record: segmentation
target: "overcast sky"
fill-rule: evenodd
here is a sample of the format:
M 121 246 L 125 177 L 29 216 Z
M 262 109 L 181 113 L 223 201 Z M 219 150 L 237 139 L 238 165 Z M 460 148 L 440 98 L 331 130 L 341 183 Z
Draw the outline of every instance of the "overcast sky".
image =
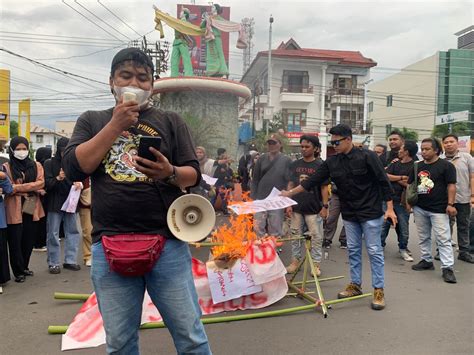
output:
M 254 53 L 268 49 L 268 20 L 271 13 L 274 18 L 272 48 L 292 37 L 304 48 L 356 50 L 377 62 L 378 66 L 372 69 L 372 77 L 379 79 L 392 73 L 396 70 L 433 54 L 437 51 L 456 48 L 456 37 L 454 33 L 474 23 L 473 1 L 384 1 L 298 1 L 225 0 L 215 2 L 231 8 L 231 20 L 238 22 L 245 17 L 253 17 L 255 21 Z M 158 32 L 154 31 L 154 4 L 164 11 L 174 15 L 177 3 L 188 3 L 193 1 L 130 1 L 94 0 L 64 1 L 103 27 L 99 28 L 59 0 L 0 0 L 0 47 L 45 64 L 104 83 L 108 82 L 111 59 L 121 45 L 125 46 L 129 38 L 135 39 L 146 32 L 148 42 L 159 40 Z M 0 68 L 12 70 L 11 116 L 17 118 L 17 100 L 29 97 L 36 101 L 32 101 L 32 122 L 53 128 L 56 119 L 74 119 L 84 110 L 110 107 L 114 102 L 107 85 L 56 74 L 0 50 Z M 242 73 L 242 52 L 235 47 L 235 37 L 231 35 L 230 66 L 231 77 L 238 78 Z M 96 46 L 85 46 L 85 40 L 71 37 L 95 38 Z M 129 26 L 122 23 L 103 7 L 100 3 L 104 4 Z M 116 31 L 97 19 L 80 5 L 111 25 Z M 174 32 L 166 28 L 166 39 L 172 41 Z M 62 43 L 44 43 L 59 40 L 60 36 L 65 36 Z M 207 1 L 196 0 L 196 5 L 207 5 Z M 33 35 L 51 35 L 56 37 L 38 36 Z

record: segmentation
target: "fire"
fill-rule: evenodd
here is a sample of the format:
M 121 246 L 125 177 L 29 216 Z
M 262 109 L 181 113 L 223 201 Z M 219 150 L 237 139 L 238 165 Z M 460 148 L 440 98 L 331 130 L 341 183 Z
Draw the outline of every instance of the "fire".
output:
M 253 215 L 248 214 L 246 215 L 231 215 L 228 223 L 221 225 L 216 231 L 212 233 L 211 238 L 212 242 L 221 244 L 222 245 L 215 246 L 211 249 L 214 259 L 223 259 L 228 260 L 241 258 L 245 257 L 248 248 L 251 242 L 257 239 L 257 237 L 253 229 Z M 229 205 L 250 201 L 249 192 L 244 192 L 239 196 L 231 196 L 229 203 Z

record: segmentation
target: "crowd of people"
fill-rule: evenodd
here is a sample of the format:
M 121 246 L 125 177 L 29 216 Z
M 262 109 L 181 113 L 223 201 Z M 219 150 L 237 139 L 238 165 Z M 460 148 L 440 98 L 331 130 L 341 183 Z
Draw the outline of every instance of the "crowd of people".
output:
M 0 204 L 0 287 L 11 279 L 10 266 L 16 283 L 24 283 L 27 277 L 34 276 L 34 271 L 30 269 L 30 258 L 33 250 L 47 253 L 47 263 L 51 274 L 61 273 L 61 258 L 60 237 L 64 238 L 65 242 L 63 268 L 76 271 L 81 268 L 77 261 L 79 246 L 83 245 L 84 264 L 90 266 L 91 225 L 90 210 L 90 201 L 87 197 L 90 191 L 88 178 L 82 182 L 73 182 L 67 178 L 62 167 L 62 157 L 69 140 L 65 138 L 58 139 L 54 157 L 51 149 L 46 147 L 39 148 L 36 152 L 36 161 L 30 158 L 29 142 L 25 137 L 17 136 L 12 139 L 9 148 L 9 160 L 2 165 L 0 176 L 1 199 Z M 72 189 L 79 190 L 77 204 L 72 210 L 66 210 L 64 206 Z M 80 210 L 80 219 L 77 213 Z
M 324 272 L 323 248 L 331 248 L 341 214 L 343 227 L 339 235 L 340 247 L 348 251 L 351 282 L 338 295 L 339 299 L 362 295 L 362 246 L 365 242 L 371 268 L 373 293 L 371 305 L 374 310 L 385 309 L 384 247 L 391 227 L 396 229 L 400 257 L 407 262 L 414 262 L 409 246 L 409 220 L 412 213 L 417 227 L 421 260 L 411 268 L 416 271 L 434 270 L 433 259 L 440 258 L 443 281 L 455 284 L 453 226 L 457 227 L 458 260 L 473 264 L 474 238 L 471 207 L 474 202 L 474 161 L 470 154 L 459 151 L 457 135 L 444 136 L 441 143 L 435 138 L 422 139 L 420 160 L 416 142 L 404 139 L 400 132 L 392 132 L 389 137 L 390 152 L 380 144 L 373 151 L 353 145 L 351 128 L 341 123 L 330 129 L 330 143 L 336 153 L 325 160 L 321 159 L 321 145 L 317 136 L 305 135 L 300 137 L 301 158 L 294 160 L 283 153 L 283 141 L 277 133 L 266 138 L 266 153 L 259 153 L 256 145 L 248 145 L 235 173 L 230 166 L 234 162 L 221 147 L 215 159 L 208 158 L 205 147 L 194 147 L 189 129 L 177 113 L 163 111 L 149 104 L 153 83 L 154 64 L 144 52 L 136 48 L 120 50 L 112 60 L 109 84 L 116 101 L 115 107 L 101 111 L 86 111 L 78 120 L 71 139 L 60 138 L 53 157 L 50 149 L 38 149 L 35 162 L 30 157 L 29 141 L 23 137 L 12 138 L 9 148 L 9 161 L 4 163 L 0 172 L 0 286 L 10 280 L 10 266 L 16 282 L 21 283 L 34 274 L 28 265 L 33 249 L 47 251 L 47 265 L 51 274 L 61 273 L 61 250 L 59 240 L 62 229 L 65 238 L 63 268 L 76 271 L 81 268 L 77 261 L 79 246 L 83 244 L 84 265 L 92 265 L 91 276 L 104 326 L 108 353 L 139 354 L 138 332 L 145 289 L 155 304 L 172 336 L 178 353 L 211 353 L 203 325 L 192 273 L 191 253 L 187 244 L 172 237 L 166 218 L 169 205 L 187 189 L 209 198 L 216 209 L 228 215 L 227 202 L 241 191 L 248 191 L 252 199 L 263 199 L 276 187 L 282 195 L 292 198 L 298 203 L 291 208 L 255 213 L 254 228 L 258 237 L 270 236 L 283 237 L 286 219 L 290 219 L 289 232 L 292 236 L 291 251 L 292 259 L 287 268 L 288 273 L 297 273 L 305 254 L 300 236 L 311 238 L 311 257 L 317 277 Z M 161 136 L 160 150 L 149 148 L 155 160 L 144 159 L 136 153 L 142 136 Z M 438 254 L 432 257 L 432 238 L 437 242 Z M 70 203 L 79 191 L 78 205 Z M 135 98 L 124 102 L 124 93 Z

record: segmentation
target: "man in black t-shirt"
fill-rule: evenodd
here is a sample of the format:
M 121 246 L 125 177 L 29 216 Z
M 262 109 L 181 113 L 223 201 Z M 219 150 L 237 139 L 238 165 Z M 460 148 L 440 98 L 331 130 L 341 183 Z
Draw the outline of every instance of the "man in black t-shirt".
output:
M 101 111 L 87 111 L 79 117 L 62 162 L 69 179 L 79 182 L 91 175 L 93 235 L 91 276 L 103 320 L 108 353 L 121 354 L 138 354 L 138 335 L 145 289 L 162 316 L 172 336 L 178 353 L 210 354 L 209 344 L 200 318 L 201 312 L 193 280 L 190 251 L 187 244 L 174 238 L 167 225 L 166 218 L 169 205 L 182 194 L 182 189 L 195 186 L 201 179 L 199 167 L 189 130 L 182 118 L 177 114 L 160 110 L 150 105 L 149 99 L 153 88 L 153 63 L 143 51 L 135 48 L 127 48 L 118 52 L 112 60 L 109 84 L 116 101 L 116 107 Z M 126 239 L 123 244 L 133 245 L 139 235 L 165 245 L 152 269 L 141 276 L 124 276 L 112 270 L 106 257 L 103 245 L 106 236 L 109 243 Z M 156 161 L 136 156 L 141 135 L 161 137 L 160 149 L 149 148 Z M 123 255 L 129 248 L 118 247 Z
M 398 222 L 395 229 L 398 237 L 398 242 L 400 255 L 405 261 L 412 262 L 413 260 L 408 249 L 409 227 L 409 221 L 410 213 L 406 210 L 405 201 L 402 201 L 402 195 L 406 188 L 409 175 L 413 170 L 413 166 L 418 151 L 418 147 L 415 141 L 406 140 L 400 150 L 398 156 L 399 160 L 391 164 L 386 170 L 389 180 L 394 191 L 393 200 L 394 210 L 397 216 Z M 389 232 L 391 224 L 388 220 L 383 224 L 381 236 L 382 246 L 385 247 L 385 242 Z
M 423 161 L 417 163 L 417 184 L 418 200 L 413 209 L 414 216 L 420 241 L 421 261 L 417 264 L 412 266 L 413 270 L 419 271 L 424 270 L 434 270 L 431 239 L 432 234 L 438 246 L 441 263 L 442 275 L 445 282 L 456 283 L 456 279 L 453 271 L 454 259 L 449 222 L 449 217 L 457 214 L 454 206 L 456 191 L 456 170 L 453 164 L 445 160 L 439 158 L 441 151 L 441 144 L 435 138 L 427 138 L 422 141 L 421 148 Z M 410 175 L 408 183 L 414 182 L 414 170 Z
M 290 229 L 293 238 L 302 237 L 305 224 L 311 237 L 311 255 L 316 271 L 316 276 L 321 276 L 320 265 L 322 257 L 323 225 L 323 219 L 327 218 L 328 208 L 328 184 L 322 184 L 320 189 L 316 187 L 310 191 L 304 191 L 292 197 L 298 204 L 287 209 L 287 213 L 291 213 L 291 222 Z M 304 135 L 300 137 L 300 142 L 302 158 L 291 163 L 290 168 L 291 179 L 288 185 L 288 190 L 298 185 L 316 172 L 323 162 L 315 157 L 315 151 L 320 145 L 318 137 L 309 135 Z M 298 268 L 302 259 L 302 247 L 305 241 L 299 240 L 292 240 L 292 262 L 287 268 L 287 273 L 294 273 Z

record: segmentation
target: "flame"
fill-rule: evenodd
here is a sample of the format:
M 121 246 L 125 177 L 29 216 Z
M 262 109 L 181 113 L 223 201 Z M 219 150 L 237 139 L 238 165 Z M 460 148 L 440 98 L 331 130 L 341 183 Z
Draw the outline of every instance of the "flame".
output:
M 227 260 L 241 258 L 245 257 L 247 250 L 251 243 L 257 239 L 256 235 L 253 228 L 253 215 L 249 214 L 245 215 L 234 215 L 233 213 L 230 217 L 228 222 L 218 227 L 218 229 L 212 233 L 211 238 L 212 242 L 222 244 L 222 245 L 215 246 L 211 249 L 214 259 L 225 259 Z M 229 202 L 229 205 L 250 201 L 249 192 L 242 192 L 240 196 L 231 195 Z

